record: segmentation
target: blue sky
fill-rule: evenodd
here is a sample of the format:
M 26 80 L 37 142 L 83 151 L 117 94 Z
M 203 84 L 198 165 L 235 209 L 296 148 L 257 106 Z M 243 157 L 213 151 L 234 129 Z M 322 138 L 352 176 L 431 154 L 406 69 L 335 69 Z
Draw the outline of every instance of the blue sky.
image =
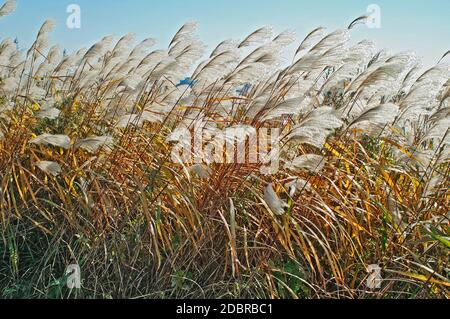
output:
M 18 9 L 14 14 L 0 20 L 0 37 L 17 37 L 22 46 L 28 46 L 33 40 L 39 27 L 46 18 L 54 18 L 58 25 L 52 39 L 70 51 L 81 47 L 90 45 L 103 36 L 109 34 L 122 35 L 128 32 L 135 32 L 139 39 L 150 37 L 157 39 L 160 46 L 166 46 L 171 37 L 184 22 L 191 20 L 199 21 L 199 36 L 211 48 L 224 39 L 231 38 L 239 39 L 259 27 L 270 24 L 279 32 L 287 28 L 296 30 L 299 42 L 311 30 L 320 25 L 325 26 L 330 30 L 345 27 L 355 18 L 365 13 L 368 5 L 374 3 L 380 6 L 382 11 L 382 29 L 369 29 L 362 25 L 352 32 L 354 40 L 365 38 L 374 40 L 380 48 L 386 48 L 393 52 L 406 51 L 414 51 L 424 59 L 426 66 L 435 63 L 450 47 L 450 20 L 448 16 L 450 9 L 450 0 L 412 1 L 408 0 L 273 0 L 90 0 L 18 0 Z M 66 23 L 67 15 L 66 7 L 73 2 L 81 6 L 82 29 L 67 29 Z

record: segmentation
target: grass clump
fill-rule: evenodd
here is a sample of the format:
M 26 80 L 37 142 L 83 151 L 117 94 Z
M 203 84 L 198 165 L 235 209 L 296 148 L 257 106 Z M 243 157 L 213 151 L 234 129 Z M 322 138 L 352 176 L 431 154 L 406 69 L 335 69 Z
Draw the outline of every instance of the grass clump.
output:
M 9 38 L 0 43 L 0 61 L 8 61 L 0 69 L 0 296 L 9 298 L 447 298 L 450 284 L 448 264 L 449 236 L 449 65 L 442 63 L 422 72 L 414 54 L 377 52 L 369 40 L 350 45 L 350 30 L 338 30 L 325 35 L 323 28 L 315 29 L 301 44 L 291 64 L 282 63 L 283 52 L 296 38 L 288 30 L 274 37 L 270 27 L 261 28 L 242 41 L 224 41 L 204 60 L 205 46 L 195 37 L 196 23 L 186 23 L 174 37 L 169 48 L 154 50 L 152 38 L 135 45 L 131 33 L 115 42 L 108 36 L 88 49 L 64 56 L 58 46 L 47 47 L 53 24 L 48 20 L 41 28 L 31 49 L 22 52 Z M 208 133 L 206 142 L 219 148 L 221 133 L 238 128 L 237 143 L 249 147 L 248 132 L 278 129 L 278 170 L 267 172 L 264 162 L 252 162 L 248 153 L 242 162 L 232 156 L 226 161 L 214 161 L 192 151 L 186 162 L 173 161 L 173 148 L 190 143 L 197 130 Z M 81 289 L 67 289 L 66 267 L 72 264 L 79 264 L 82 277 Z M 369 265 L 380 265 L 384 279 L 379 290 L 367 287 Z M 228 149 L 218 154 L 230 156 Z

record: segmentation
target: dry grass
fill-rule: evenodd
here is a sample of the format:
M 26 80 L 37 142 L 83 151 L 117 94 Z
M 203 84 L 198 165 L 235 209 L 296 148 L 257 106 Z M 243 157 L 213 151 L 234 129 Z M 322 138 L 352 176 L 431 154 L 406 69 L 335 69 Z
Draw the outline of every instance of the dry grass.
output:
M 347 29 L 323 37 L 320 29 L 310 35 L 291 65 L 283 69 L 278 53 L 293 40 L 289 32 L 273 40 L 270 29 L 259 30 L 242 43 L 226 43 L 194 72 L 195 86 L 176 86 L 203 55 L 203 45 L 194 37 L 195 25 L 187 24 L 177 35 L 168 51 L 159 51 L 142 63 L 151 51 L 143 46 L 131 57 L 131 35 L 114 48 L 106 39 L 87 51 L 64 58 L 59 56 L 57 48 L 47 49 L 46 40 L 52 28 L 47 21 L 30 51 L 22 53 L 7 39 L 0 46 L 0 78 L 0 223 L 3 235 L 0 244 L 0 293 L 2 297 L 57 298 L 382 298 L 447 298 L 449 294 L 449 136 L 449 68 L 445 64 L 417 73 L 417 59 L 411 54 L 390 55 L 384 52 L 374 52 L 370 42 L 362 42 L 349 50 Z M 281 165 L 305 154 L 323 155 L 315 170 L 306 167 L 284 168 L 271 176 L 262 175 L 258 164 L 210 164 L 208 175 L 201 178 L 188 168 L 195 163 L 174 164 L 170 155 L 174 143 L 166 139 L 183 122 L 189 129 L 198 119 L 221 130 L 233 125 L 280 128 L 285 137 Z M 82 270 L 82 289 L 70 291 L 65 285 L 64 269 L 75 262 Z M 368 265 L 381 265 L 384 279 L 381 289 L 370 290 L 366 285 Z M 80 147 L 84 138 L 110 136 L 108 147 L 89 149 Z M 69 146 L 62 143 L 29 143 L 44 133 L 69 137 Z M 287 203 L 283 214 L 277 214 L 264 191 L 272 183 L 278 201 Z M 134 126 L 130 114 L 153 117 Z M 315 130 L 307 127 L 306 120 L 329 108 L 313 123 Z M 281 112 L 282 103 L 294 98 L 291 107 Z M 297 179 L 302 182 L 295 191 L 288 183 Z M 248 46 L 260 47 L 244 59 Z M 248 92 L 235 92 L 249 82 Z M 42 170 L 42 160 L 53 164 Z M 116 123 L 129 117 L 125 126 Z M 292 136 L 298 129 L 303 135 Z

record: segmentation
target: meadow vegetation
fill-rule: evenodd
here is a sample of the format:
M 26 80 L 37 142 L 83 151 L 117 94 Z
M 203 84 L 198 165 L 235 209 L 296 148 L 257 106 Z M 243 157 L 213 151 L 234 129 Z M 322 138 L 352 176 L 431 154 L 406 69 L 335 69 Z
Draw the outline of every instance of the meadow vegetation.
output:
M 372 41 L 351 42 L 350 36 L 357 23 L 331 33 L 322 27 L 313 30 L 298 44 L 292 30 L 275 35 L 269 26 L 257 30 L 244 39 L 223 41 L 210 53 L 196 35 L 197 24 L 189 21 L 177 32 L 168 48 L 155 49 L 152 37 L 137 43 L 132 33 L 117 39 L 108 35 L 89 48 L 67 54 L 50 40 L 54 24 L 50 19 L 42 25 L 31 48 L 23 50 L 10 38 L 0 38 L 0 296 L 4 298 L 448 298 L 450 284 L 448 263 L 449 251 L 450 69 L 445 57 L 430 69 L 422 69 L 420 60 L 412 52 L 390 53 L 385 50 L 378 51 Z M 195 128 L 207 133 L 210 144 L 224 131 L 231 129 L 280 129 L 279 170 L 269 173 L 261 169 L 264 163 L 217 162 L 207 158 L 200 162 L 174 162 L 171 149 L 185 140 Z M 82 276 L 82 289 L 67 289 L 65 270 L 69 264 L 79 264 Z M 383 281 L 379 290 L 367 287 L 369 265 L 381 266 Z M 14 10 L 14 1 L 8 1 L 0 10 L 0 18 Z M 295 56 L 285 57 L 289 46 L 297 48 Z M 244 144 L 248 136 L 244 133 L 237 137 Z

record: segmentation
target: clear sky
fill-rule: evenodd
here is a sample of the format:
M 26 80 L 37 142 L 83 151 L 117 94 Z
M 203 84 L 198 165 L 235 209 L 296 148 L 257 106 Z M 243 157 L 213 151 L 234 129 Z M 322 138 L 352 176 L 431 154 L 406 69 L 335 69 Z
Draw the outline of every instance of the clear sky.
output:
M 18 38 L 21 46 L 27 46 L 31 44 L 39 27 L 46 18 L 54 18 L 58 25 L 52 39 L 70 51 L 91 44 L 103 36 L 109 34 L 122 35 L 128 32 L 135 32 L 139 39 L 150 37 L 157 39 L 160 46 L 166 46 L 170 38 L 183 23 L 190 20 L 199 21 L 199 36 L 211 48 L 223 40 L 230 38 L 242 39 L 245 35 L 259 27 L 266 25 L 271 25 L 280 32 L 287 28 L 296 30 L 299 42 L 312 29 L 321 25 L 327 27 L 329 31 L 347 26 L 354 18 L 366 13 L 366 9 L 369 4 L 378 4 L 381 9 L 381 29 L 373 29 L 361 26 L 352 32 L 354 40 L 365 38 L 374 40 L 380 48 L 386 48 L 393 52 L 406 51 L 414 51 L 424 59 L 426 66 L 435 63 L 450 47 L 450 0 L 444 0 L 284 0 L 50 0 L 17 0 L 18 8 L 14 14 L 0 20 L 0 38 L 9 37 Z M 67 6 L 73 3 L 78 4 L 81 8 L 82 29 L 68 29 L 65 21 L 69 15 L 66 11 Z

